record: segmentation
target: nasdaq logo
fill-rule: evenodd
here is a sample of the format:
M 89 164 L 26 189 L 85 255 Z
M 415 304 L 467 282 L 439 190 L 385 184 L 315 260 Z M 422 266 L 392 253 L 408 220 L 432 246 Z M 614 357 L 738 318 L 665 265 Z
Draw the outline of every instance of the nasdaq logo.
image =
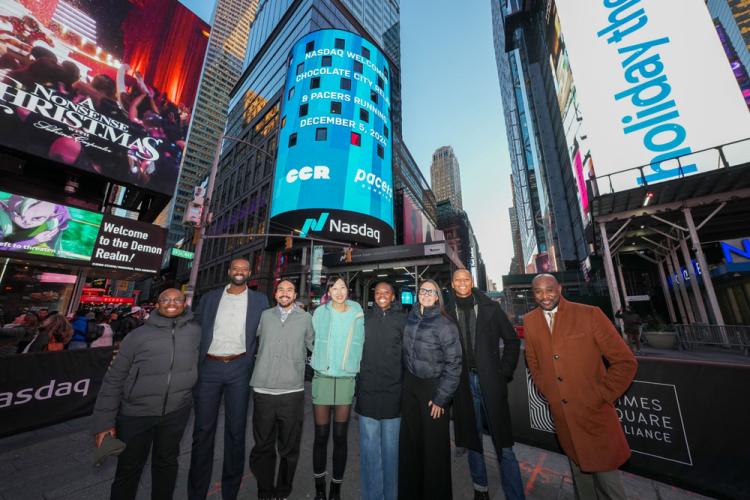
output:
M 313 218 L 309 218 L 305 220 L 304 224 L 300 233 L 300 236 L 304 238 L 311 231 L 321 231 L 324 227 L 327 220 L 329 216 L 329 212 L 323 212 L 317 219 Z

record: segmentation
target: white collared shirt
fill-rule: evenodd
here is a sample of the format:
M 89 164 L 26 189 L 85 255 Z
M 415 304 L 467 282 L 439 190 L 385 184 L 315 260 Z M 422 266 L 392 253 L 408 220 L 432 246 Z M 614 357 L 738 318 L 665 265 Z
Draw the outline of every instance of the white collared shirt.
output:
M 557 306 L 551 310 L 547 311 L 548 310 L 543 310 L 545 317 L 551 332 L 552 331 L 553 324 L 554 318 L 557 312 L 558 308 Z
M 213 329 L 213 338 L 207 353 L 216 356 L 229 356 L 244 353 L 246 349 L 246 323 L 249 292 L 245 289 L 242 293 L 236 294 L 228 293 L 229 286 L 227 286 L 220 300 Z

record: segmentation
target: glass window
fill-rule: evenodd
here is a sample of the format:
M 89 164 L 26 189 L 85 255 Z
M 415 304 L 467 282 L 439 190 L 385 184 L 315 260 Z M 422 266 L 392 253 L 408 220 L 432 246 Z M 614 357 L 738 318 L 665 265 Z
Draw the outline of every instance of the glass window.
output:
M 340 38 L 336 38 L 335 41 L 335 48 L 338 49 L 344 49 L 345 47 L 345 40 Z
M 378 94 L 373 90 L 371 90 L 370 94 L 370 98 L 374 103 L 378 103 Z
M 361 136 L 360 134 L 355 132 L 351 132 L 351 136 L 350 140 L 351 144 L 357 146 L 361 146 Z
M 296 75 L 300 75 L 303 72 L 304 68 L 304 63 L 299 63 L 297 66 L 296 71 Z
M 306 103 L 299 106 L 299 116 L 302 117 L 307 116 L 308 112 L 308 104 Z
M 288 95 L 288 100 L 290 100 L 293 98 L 295 90 L 295 87 L 291 87 L 289 90 Z
M 289 135 L 288 147 L 292 147 L 296 145 L 297 141 L 297 134 L 295 133 Z
M 322 127 L 324 128 L 317 128 L 316 131 L 316 141 L 323 141 L 327 140 L 327 128 Z
M 351 90 L 351 83 L 352 83 L 351 79 L 347 78 L 341 78 L 340 84 L 340 88 L 343 90 Z
M 330 108 L 330 112 L 333 114 L 341 114 L 342 110 L 342 103 L 337 101 L 332 101 L 331 104 Z
M 384 124 L 383 129 L 384 137 L 387 138 L 388 138 L 389 134 L 389 130 L 388 126 Z
M 311 89 L 315 89 L 320 87 L 320 77 L 315 77 L 311 79 L 310 86 Z
M 363 65 L 362 63 L 358 61 L 354 61 L 353 70 L 355 73 L 359 73 L 361 74 L 363 70 Z
M 369 123 L 369 112 L 366 110 L 362 108 L 360 108 L 360 114 L 359 112 L 360 118 L 361 120 Z
M 314 41 L 311 41 L 306 44 L 306 52 L 310 52 L 314 50 L 315 46 L 314 45 Z
M 332 56 L 323 56 L 322 59 L 322 66 L 325 67 L 330 67 L 332 64 Z
M 379 75 L 377 79 L 377 84 L 381 89 L 384 88 L 384 82 L 383 80 Z
M 361 55 L 366 58 L 369 59 L 370 57 L 370 52 L 368 48 L 362 47 L 361 50 Z
M 285 126 L 286 122 L 286 116 L 283 116 L 281 120 L 281 125 L 280 125 L 282 129 Z
M 378 143 L 377 148 L 377 154 L 380 158 L 384 158 L 384 149 L 382 145 Z

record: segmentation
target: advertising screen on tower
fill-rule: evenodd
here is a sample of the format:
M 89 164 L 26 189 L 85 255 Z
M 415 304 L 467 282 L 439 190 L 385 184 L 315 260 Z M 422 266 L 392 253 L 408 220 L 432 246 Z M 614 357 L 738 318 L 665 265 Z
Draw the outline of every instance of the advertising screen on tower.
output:
M 390 69 L 386 58 L 376 46 L 356 34 L 338 30 L 322 30 L 308 34 L 297 42 L 291 50 L 282 109 L 282 116 L 271 211 L 272 222 L 284 229 L 301 231 L 302 236 L 317 237 L 375 245 L 389 245 L 393 243 L 393 203 L 390 101 Z
M 575 95 L 586 121 L 588 148 L 595 162 L 597 177 L 645 165 L 642 179 L 638 169 L 611 176 L 613 190 L 617 191 L 674 179 L 679 177 L 716 169 L 719 159 L 717 151 L 699 151 L 748 138 L 750 134 L 750 116 L 704 0 L 649 0 L 627 1 L 596 0 L 588 2 L 573 0 L 555 0 L 576 90 Z M 750 152 L 750 141 L 727 147 L 724 152 L 731 164 Z M 598 182 L 600 192 L 610 192 L 609 181 Z
M 174 192 L 191 113 L 198 87 L 210 31 L 209 26 L 177 0 L 3 0 L 0 4 L 0 144 L 22 152 L 49 159 L 123 183 L 170 195 Z

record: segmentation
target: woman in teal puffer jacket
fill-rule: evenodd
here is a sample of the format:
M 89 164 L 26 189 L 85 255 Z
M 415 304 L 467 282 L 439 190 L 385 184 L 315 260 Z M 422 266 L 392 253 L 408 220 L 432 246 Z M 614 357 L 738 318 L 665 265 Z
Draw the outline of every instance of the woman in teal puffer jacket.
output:
M 328 278 L 327 293 L 330 301 L 315 310 L 312 321 L 315 332 L 315 341 L 311 363 L 315 373 L 312 383 L 312 395 L 315 424 L 315 434 L 313 452 L 313 467 L 316 489 L 315 500 L 339 500 L 347 456 L 347 436 L 349 416 L 355 388 L 355 378 L 359 370 L 364 340 L 364 315 L 360 305 L 348 299 L 348 286 L 346 280 L 340 276 Z M 327 451 L 330 423 L 330 416 L 332 409 L 334 413 L 333 434 L 333 465 L 330 492 L 330 496 L 326 497 L 326 479 Z

